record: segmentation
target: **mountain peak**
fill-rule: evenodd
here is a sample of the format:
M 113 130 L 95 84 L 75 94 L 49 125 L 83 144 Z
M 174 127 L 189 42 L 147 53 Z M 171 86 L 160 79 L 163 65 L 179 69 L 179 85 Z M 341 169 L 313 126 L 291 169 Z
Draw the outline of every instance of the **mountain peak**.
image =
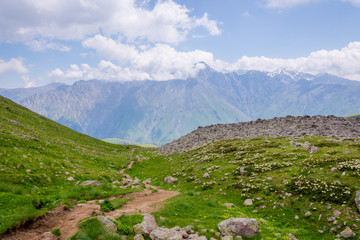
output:
M 282 67 L 277 69 L 272 72 L 270 72 L 267 74 L 268 76 L 273 78 L 276 77 L 280 78 L 287 77 L 285 78 L 291 77 L 289 78 L 296 81 L 301 80 L 310 80 L 314 79 L 314 76 L 310 74 L 296 71 L 293 71 L 285 67 Z

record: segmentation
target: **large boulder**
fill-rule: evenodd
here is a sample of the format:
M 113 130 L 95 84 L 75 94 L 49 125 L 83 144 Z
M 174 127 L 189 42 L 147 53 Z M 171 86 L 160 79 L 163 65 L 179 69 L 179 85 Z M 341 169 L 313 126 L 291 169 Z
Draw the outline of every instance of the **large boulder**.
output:
M 247 237 L 252 237 L 257 234 L 260 228 L 259 224 L 256 219 L 248 218 L 230 218 L 219 223 L 218 226 L 222 236 L 235 236 L 239 235 Z
M 357 191 L 355 199 L 355 202 L 356 206 L 360 212 L 360 190 L 358 191 Z
M 89 186 L 94 186 L 103 185 L 103 184 L 97 181 L 93 180 L 88 180 L 83 182 L 79 185 L 87 186 L 91 185 Z
M 107 232 L 110 232 L 115 233 L 117 231 L 117 227 L 111 220 L 104 216 L 97 216 L 96 219 L 97 219 L 103 224 L 104 228 Z
M 352 238 L 356 236 L 356 234 L 350 229 L 352 228 L 346 227 L 345 230 L 344 230 L 339 234 L 344 238 Z
M 164 183 L 170 184 L 176 181 L 178 181 L 178 179 L 170 176 L 166 176 L 168 177 L 165 177 L 164 181 L 166 182 Z
M 175 230 L 161 227 L 154 230 L 150 233 L 150 239 L 155 240 L 182 240 L 183 238 L 182 234 Z
M 144 214 L 144 218 L 142 222 L 143 223 L 137 224 L 133 227 L 134 234 L 136 235 L 140 234 L 144 236 L 149 236 L 150 233 L 158 227 L 156 221 L 155 217 L 149 214 Z

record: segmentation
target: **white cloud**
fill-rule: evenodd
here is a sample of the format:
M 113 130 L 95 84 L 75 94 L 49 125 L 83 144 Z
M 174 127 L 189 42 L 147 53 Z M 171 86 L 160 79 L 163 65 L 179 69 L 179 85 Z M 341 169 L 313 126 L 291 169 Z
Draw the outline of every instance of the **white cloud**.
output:
M 245 56 L 239 59 L 234 63 L 230 63 L 214 58 L 213 54 L 209 52 L 198 50 L 187 52 L 178 51 L 166 44 L 157 44 L 152 47 L 135 48 L 134 46 L 127 45 L 125 48 L 125 56 L 119 56 L 120 52 L 116 50 L 116 47 L 124 48 L 122 44 L 105 37 L 98 36 L 94 38 L 98 41 L 96 44 L 91 45 L 98 53 L 109 60 L 103 60 L 99 62 L 98 66 L 92 67 L 86 64 L 79 65 L 71 65 L 68 70 L 55 69 L 48 76 L 55 81 L 60 81 L 70 83 L 82 79 L 86 80 L 93 79 L 98 79 L 114 81 L 143 80 L 156 80 L 185 79 L 189 77 L 195 77 L 200 69 L 204 68 L 204 64 L 199 64 L 199 62 L 204 62 L 217 71 L 224 72 L 239 70 L 258 70 L 270 72 L 283 67 L 295 71 L 305 72 L 313 74 L 321 74 L 326 72 L 338 76 L 360 81 L 360 42 L 352 42 L 342 49 L 316 51 L 305 57 L 288 59 L 260 57 L 249 57 Z M 128 48 L 132 49 L 130 55 L 126 52 Z M 108 61 L 113 60 L 119 63 L 118 64 Z M 115 47 L 112 52 L 111 47 Z
M 320 2 L 326 0 L 264 0 L 265 4 L 266 7 L 273 8 L 282 9 L 295 7 L 300 5 L 304 5 L 304 4 Z M 348 2 L 354 5 L 359 6 L 360 6 L 360 0 L 339 0 L 343 2 Z
M 34 51 L 43 51 L 47 49 L 63 51 L 63 52 L 67 52 L 71 50 L 71 48 L 62 44 L 58 43 L 51 42 L 47 40 L 43 39 L 39 40 L 32 40 L 25 43 L 27 45 Z
M 13 58 L 6 62 L 5 60 L 0 59 L 0 74 L 2 74 L 12 72 L 23 74 L 25 74 L 29 71 L 28 70 L 23 64 L 23 63 L 22 59 L 19 59 Z
M 234 70 L 238 69 L 251 70 L 274 71 L 278 68 L 283 67 L 296 71 L 305 72 L 313 74 L 329 73 L 338 76 L 360 81 L 360 42 L 351 42 L 345 47 L 339 50 L 322 50 L 311 53 L 309 56 L 305 57 L 289 59 L 259 57 L 247 57 L 245 56 L 241 58 L 235 63 L 231 65 L 227 70 Z
M 143 0 L 143 4 L 137 4 L 137 0 L 104 0 L 100 1 L 88 0 L 53 0 L 49 1 L 31 0 L 1 0 L 0 5 L 0 41 L 21 41 L 30 42 L 31 45 L 35 45 L 35 50 L 38 42 L 31 42 L 35 39 L 82 40 L 91 35 L 101 33 L 108 35 L 122 35 L 129 41 L 134 41 L 138 39 L 142 39 L 153 42 L 178 43 L 185 40 L 189 33 L 191 31 L 198 27 L 205 28 L 210 34 L 215 35 L 221 34 L 217 22 L 213 20 L 209 20 L 207 14 L 200 18 L 191 16 L 191 11 L 184 6 L 176 3 L 171 0 L 158 0 L 152 9 L 143 8 L 148 2 Z M 64 46 L 53 45 L 49 42 L 46 43 L 51 45 L 46 48 L 65 50 Z

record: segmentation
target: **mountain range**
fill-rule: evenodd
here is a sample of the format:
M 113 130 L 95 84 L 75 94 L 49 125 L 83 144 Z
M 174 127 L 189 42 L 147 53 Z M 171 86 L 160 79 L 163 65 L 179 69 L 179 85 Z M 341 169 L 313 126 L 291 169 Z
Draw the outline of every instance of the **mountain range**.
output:
M 208 67 L 199 72 L 197 76 L 185 80 L 110 82 L 95 80 L 75 82 L 73 85 L 53 84 L 42 87 L 17 89 L 0 89 L 0 94 L 38 113 L 80 132 L 96 138 L 119 138 L 139 142 L 162 144 L 184 135 L 199 127 L 220 123 L 233 123 L 243 121 L 255 120 L 261 118 L 265 119 L 290 115 L 296 116 L 303 115 L 328 115 L 343 116 L 360 112 L 360 82 L 353 81 L 327 74 L 314 75 L 281 69 L 271 72 L 254 71 L 221 73 Z

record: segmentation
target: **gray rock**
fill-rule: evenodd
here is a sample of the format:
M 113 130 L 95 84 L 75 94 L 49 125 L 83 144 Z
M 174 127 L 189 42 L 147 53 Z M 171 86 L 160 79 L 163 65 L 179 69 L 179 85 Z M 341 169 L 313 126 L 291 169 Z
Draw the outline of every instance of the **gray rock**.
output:
M 69 177 L 65 180 L 73 182 L 74 181 L 76 180 L 72 177 Z
M 233 236 L 242 235 L 240 236 L 250 237 L 255 236 L 260 229 L 260 228 L 259 224 L 256 219 L 248 218 L 232 218 L 219 222 L 218 227 L 221 233 L 221 235 L 226 236 L 230 235 Z
M 288 235 L 291 240 L 297 240 L 297 239 L 293 234 L 289 233 L 289 235 Z
M 229 235 L 225 236 L 223 236 L 222 235 L 221 240 L 233 240 L 233 236 Z
M 211 178 L 210 177 L 209 173 L 204 173 L 202 177 L 207 179 Z
M 42 234 L 41 237 L 42 240 L 56 240 L 60 238 L 56 236 L 50 232 L 46 232 Z
M 226 207 L 231 208 L 235 206 L 233 203 L 224 203 L 223 206 Z
M 107 232 L 110 232 L 115 233 L 117 230 L 117 226 L 108 218 L 104 216 L 97 216 L 96 219 L 97 219 L 103 224 L 104 228 Z
M 308 211 L 305 213 L 305 217 L 311 217 L 312 215 L 312 213 Z
M 182 240 L 183 238 L 183 237 L 180 232 L 173 230 L 161 227 L 160 227 L 158 228 L 157 228 L 150 233 L 150 239 L 155 240 Z
M 340 235 L 345 238 L 352 238 L 356 236 L 356 234 L 352 231 L 350 227 L 346 227 L 341 233 L 340 231 Z
M 359 211 L 360 211 L 360 190 L 356 192 L 355 201 L 356 206 Z
M 319 148 L 311 145 L 307 147 L 306 151 L 310 153 L 315 153 L 319 152 Z
M 247 206 L 253 205 L 253 200 L 251 199 L 247 199 L 244 201 L 244 205 Z
M 168 177 L 165 177 L 164 181 L 166 182 L 164 183 L 170 184 L 176 181 L 178 181 L 178 179 L 170 176 L 166 176 Z
M 276 118 L 268 120 L 241 122 L 233 124 L 218 124 L 200 128 L 170 143 L 164 145 L 159 148 L 159 151 L 163 153 L 174 153 L 185 152 L 208 143 L 226 139 L 245 138 L 269 136 L 273 137 L 282 136 L 297 136 L 301 135 L 316 136 L 335 136 L 347 138 L 359 138 L 360 134 L 360 121 L 356 119 L 345 119 L 341 117 L 329 116 L 302 116 L 296 117 L 288 116 L 286 117 Z
M 137 234 L 134 236 L 134 240 L 144 240 L 144 238 L 141 234 Z M 126 239 L 126 238 L 125 237 L 125 239 Z
M 149 236 L 149 235 L 152 231 L 158 227 L 156 221 L 155 217 L 149 214 L 144 214 L 144 218 L 142 222 L 143 223 L 135 224 L 137 225 L 133 226 L 133 230 L 135 235 L 140 234 L 144 236 Z
M 91 186 L 96 186 L 103 185 L 103 184 L 97 181 L 93 180 L 88 180 L 83 182 L 79 185 L 88 186 L 90 185 Z

